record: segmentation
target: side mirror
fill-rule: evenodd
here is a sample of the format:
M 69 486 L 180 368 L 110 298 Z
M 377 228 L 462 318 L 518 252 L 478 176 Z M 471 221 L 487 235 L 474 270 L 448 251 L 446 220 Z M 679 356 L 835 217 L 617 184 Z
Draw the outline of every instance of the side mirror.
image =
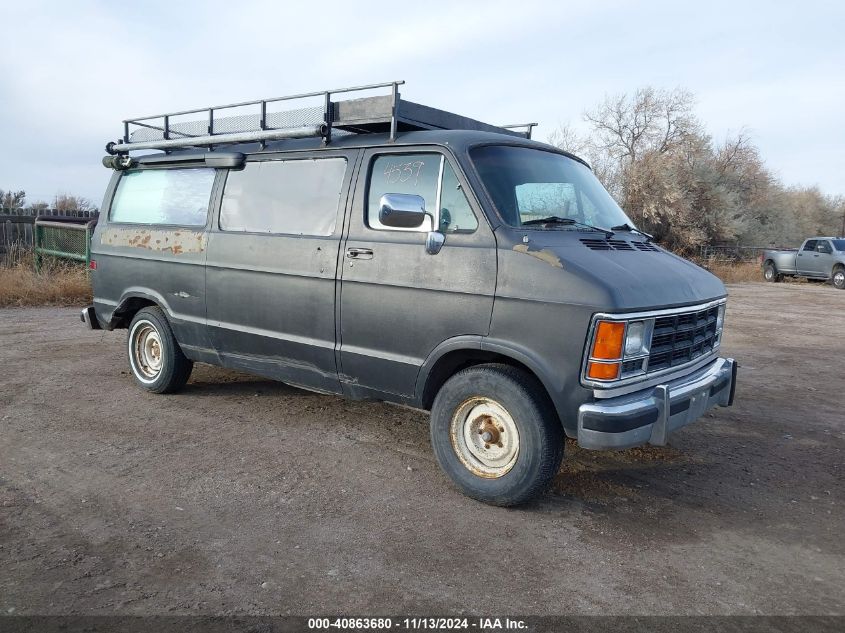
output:
M 420 196 L 412 194 L 396 194 L 384 194 L 381 198 L 379 204 L 379 220 L 382 225 L 394 228 L 411 229 L 417 229 L 422 232 L 427 232 L 425 247 L 427 253 L 433 255 L 439 253 L 445 241 L 445 235 L 438 231 L 434 230 L 434 217 L 425 211 L 425 200 Z
M 410 194 L 389 193 L 382 196 L 379 203 L 379 220 L 382 225 L 394 228 L 415 229 L 422 229 L 424 223 L 429 216 L 425 209 L 425 201 L 421 196 Z

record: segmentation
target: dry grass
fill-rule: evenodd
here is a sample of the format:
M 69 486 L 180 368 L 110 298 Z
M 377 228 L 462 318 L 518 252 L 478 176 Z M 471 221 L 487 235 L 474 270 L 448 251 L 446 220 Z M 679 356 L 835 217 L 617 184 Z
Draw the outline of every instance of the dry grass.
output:
M 708 260 L 709 261 L 696 262 L 721 279 L 725 283 L 756 282 L 763 282 L 761 266 L 756 262 L 731 262 Z
M 53 305 L 60 306 L 83 306 L 92 302 L 92 292 L 86 269 L 80 264 L 68 263 L 46 260 L 40 274 L 35 272 L 33 256 L 29 252 L 16 248 L 4 254 L 0 274 L 0 307 Z

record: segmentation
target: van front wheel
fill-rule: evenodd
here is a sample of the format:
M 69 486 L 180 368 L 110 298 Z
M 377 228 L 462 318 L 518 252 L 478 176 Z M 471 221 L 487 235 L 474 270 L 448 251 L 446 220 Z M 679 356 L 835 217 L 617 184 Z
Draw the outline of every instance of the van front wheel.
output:
M 137 383 L 146 390 L 156 393 L 172 393 L 182 388 L 191 374 L 193 364 L 183 353 L 173 334 L 167 318 L 159 307 L 148 307 L 139 311 L 132 320 L 129 328 L 128 345 L 128 354 L 131 371 Z
M 470 367 L 457 373 L 444 384 L 436 396 L 431 414 L 431 440 L 436 458 L 445 472 L 466 495 L 493 505 L 510 506 L 526 502 L 540 494 L 547 488 L 558 471 L 562 460 L 564 440 L 561 424 L 547 395 L 535 378 L 523 370 L 506 365 L 489 364 Z

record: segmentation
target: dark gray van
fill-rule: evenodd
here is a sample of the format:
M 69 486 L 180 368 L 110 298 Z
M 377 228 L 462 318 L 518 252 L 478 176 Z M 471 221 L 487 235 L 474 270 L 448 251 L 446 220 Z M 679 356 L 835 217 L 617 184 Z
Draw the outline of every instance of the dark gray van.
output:
M 396 82 L 126 120 L 121 141 L 109 144 L 104 164 L 114 170 L 92 245 L 94 303 L 81 318 L 92 328 L 128 329 L 128 360 L 137 384 L 154 393 L 172 393 L 185 385 L 195 361 L 235 368 L 319 392 L 405 404 L 431 411 L 431 440 L 438 462 L 462 491 L 477 499 L 500 505 L 520 504 L 544 490 L 558 471 L 566 436 L 588 449 L 614 449 L 666 442 L 668 433 L 733 400 L 737 363 L 719 356 L 727 292 L 717 277 L 659 247 L 624 214 L 581 159 L 530 139 L 531 123 L 524 131 L 497 127 L 400 99 Z M 317 106 L 278 110 L 293 99 L 319 99 Z M 350 98 L 352 91 L 378 89 L 389 93 Z

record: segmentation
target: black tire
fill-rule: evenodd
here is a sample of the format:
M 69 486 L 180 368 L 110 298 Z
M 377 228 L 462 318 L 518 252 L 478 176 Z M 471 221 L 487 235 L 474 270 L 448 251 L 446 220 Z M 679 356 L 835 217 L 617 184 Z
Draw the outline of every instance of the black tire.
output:
M 838 266 L 833 269 L 832 273 L 831 282 L 834 287 L 841 290 L 845 290 L 845 267 L 841 266 Z
M 776 268 L 773 263 L 767 262 L 763 268 L 763 272 L 764 280 L 768 282 L 778 282 L 782 281 L 783 277 L 782 275 L 778 273 Z
M 475 499 L 498 506 L 511 506 L 525 503 L 545 491 L 558 471 L 563 457 L 564 439 L 562 427 L 554 408 L 543 388 L 534 377 L 520 369 L 500 364 L 487 364 L 470 367 L 455 374 L 442 386 L 435 399 L 431 413 L 431 441 L 435 455 L 441 467 L 463 493 Z M 516 431 L 516 453 L 509 466 L 504 465 L 493 474 L 480 474 L 477 469 L 488 468 L 485 464 L 475 459 L 467 447 L 469 441 L 476 439 L 473 420 L 482 420 L 481 427 L 490 423 L 499 426 L 499 417 L 480 414 L 475 418 L 476 412 L 497 409 L 483 409 L 494 406 L 502 409 L 506 415 L 500 429 L 513 423 Z M 491 450 L 506 453 L 514 448 L 505 438 L 506 433 L 502 431 Z M 487 450 L 479 446 L 475 450 L 488 457 Z M 468 434 L 453 433 L 453 426 Z M 461 444 L 460 437 L 471 438 Z M 479 437 L 486 437 L 478 427 Z M 482 444 L 487 440 L 477 439 Z
M 181 389 L 189 379 L 194 363 L 185 356 L 174 336 L 164 311 L 157 307 L 147 307 L 142 309 L 135 315 L 130 324 L 127 346 L 130 369 L 137 383 L 146 390 L 161 394 L 172 393 Z

